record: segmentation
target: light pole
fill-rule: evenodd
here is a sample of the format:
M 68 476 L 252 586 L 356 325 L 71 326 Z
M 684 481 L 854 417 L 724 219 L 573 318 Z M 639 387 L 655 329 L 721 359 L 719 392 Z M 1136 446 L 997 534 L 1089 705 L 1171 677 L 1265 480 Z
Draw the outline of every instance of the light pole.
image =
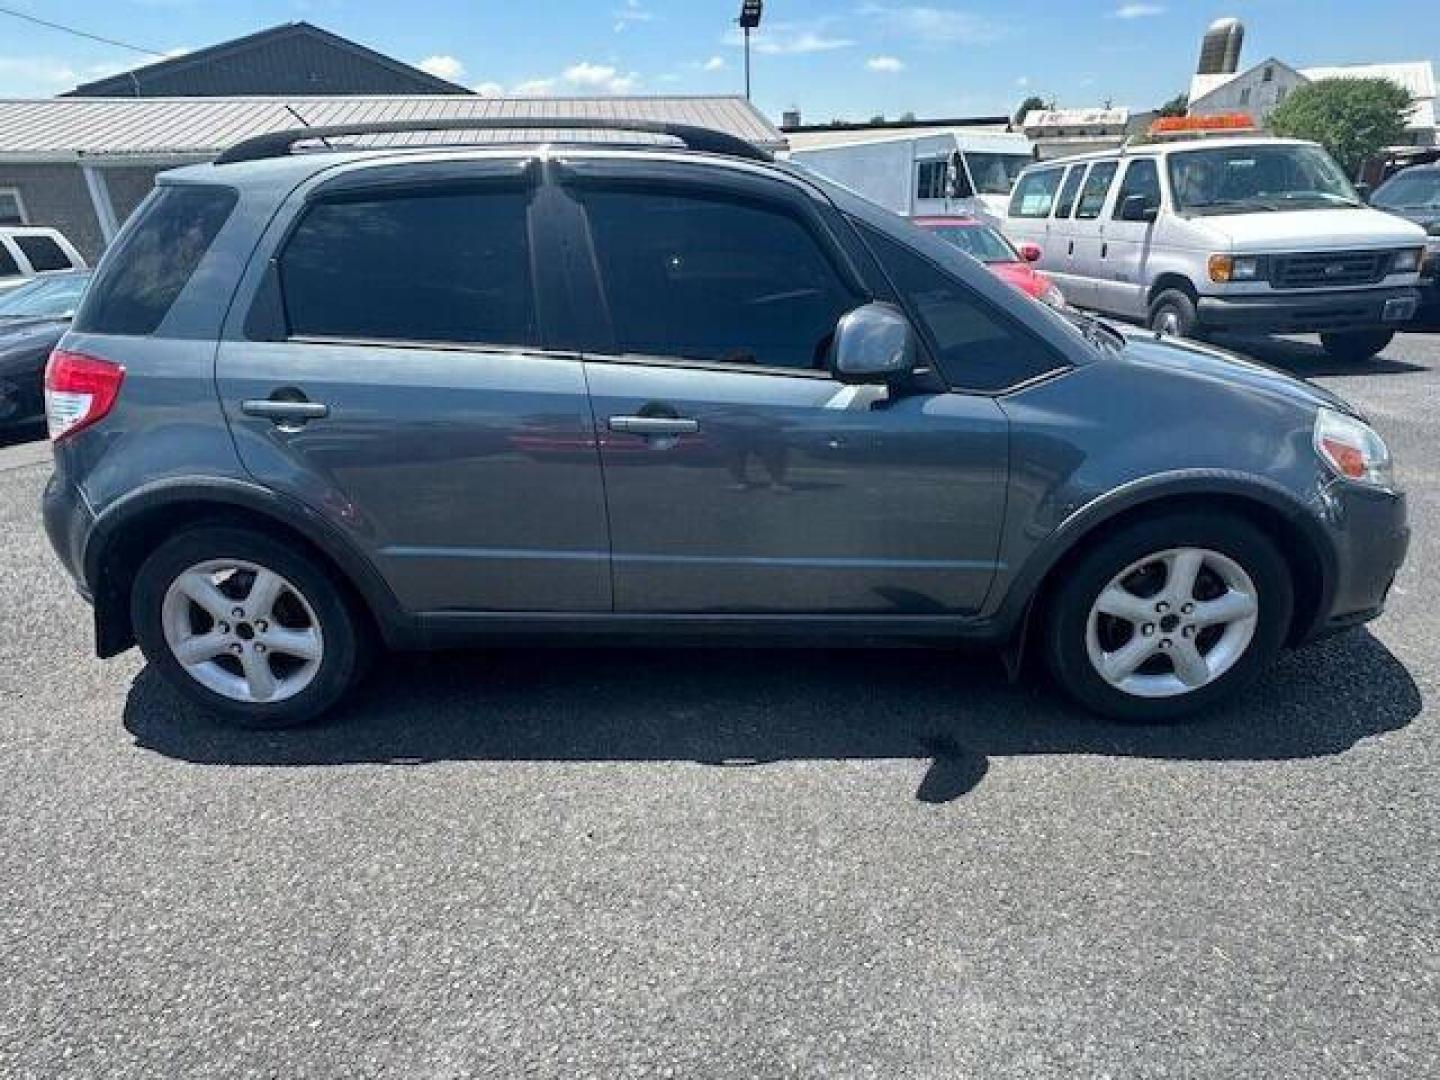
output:
M 750 43 L 751 31 L 759 26 L 763 9 L 763 0 L 743 0 L 738 22 L 743 31 L 745 56 L 745 95 L 748 101 L 751 96 L 751 72 Z

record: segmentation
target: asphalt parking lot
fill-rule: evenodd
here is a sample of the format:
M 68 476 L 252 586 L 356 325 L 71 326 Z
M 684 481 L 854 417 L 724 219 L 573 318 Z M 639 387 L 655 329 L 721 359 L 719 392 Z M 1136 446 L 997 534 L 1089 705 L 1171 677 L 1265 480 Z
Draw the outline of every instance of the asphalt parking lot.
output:
M 992 659 L 941 652 L 529 651 L 386 659 L 349 713 L 319 729 L 279 735 L 232 733 L 207 724 L 146 671 L 136 653 L 103 664 L 91 657 L 88 614 L 50 555 L 37 516 L 49 450 L 11 437 L 0 465 L 0 1077 L 856 1076 L 861 1077 L 1419 1077 L 1440 1075 L 1440 829 L 1436 703 L 1440 669 L 1440 335 L 1415 334 L 1366 367 L 1335 366 L 1309 344 L 1249 346 L 1252 353 L 1355 399 L 1390 440 L 1411 495 L 1415 540 L 1388 614 L 1375 625 L 1289 656 L 1243 704 L 1185 728 L 1129 728 L 1085 718 L 1040 684 L 1011 689 Z

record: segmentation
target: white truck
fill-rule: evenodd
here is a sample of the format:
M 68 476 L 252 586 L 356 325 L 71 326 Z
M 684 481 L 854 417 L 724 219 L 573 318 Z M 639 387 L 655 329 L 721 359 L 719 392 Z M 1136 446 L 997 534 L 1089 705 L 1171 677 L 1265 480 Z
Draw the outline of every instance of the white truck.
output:
M 996 224 L 1003 221 L 1011 190 L 1018 174 L 1035 160 L 1030 141 L 1021 134 L 959 128 L 944 128 L 923 132 L 912 130 L 899 134 L 879 130 L 862 132 L 849 130 L 791 133 L 789 159 L 824 176 L 893 211 L 908 216 L 941 215 L 967 213 Z

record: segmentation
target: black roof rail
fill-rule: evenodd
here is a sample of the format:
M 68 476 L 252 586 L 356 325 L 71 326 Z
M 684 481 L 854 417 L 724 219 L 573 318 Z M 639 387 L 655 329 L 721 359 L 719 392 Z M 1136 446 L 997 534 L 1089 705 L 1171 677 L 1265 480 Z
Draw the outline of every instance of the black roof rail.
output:
M 528 130 L 536 131 L 593 130 L 664 135 L 679 140 L 686 149 L 768 162 L 774 157 L 762 148 L 737 136 L 709 128 L 665 121 L 614 118 L 537 116 L 533 117 L 452 118 L 361 123 L 287 129 L 248 138 L 226 149 L 216 160 L 217 165 L 288 156 L 297 142 L 313 140 L 325 141 L 343 136 L 411 133 L 441 131 Z

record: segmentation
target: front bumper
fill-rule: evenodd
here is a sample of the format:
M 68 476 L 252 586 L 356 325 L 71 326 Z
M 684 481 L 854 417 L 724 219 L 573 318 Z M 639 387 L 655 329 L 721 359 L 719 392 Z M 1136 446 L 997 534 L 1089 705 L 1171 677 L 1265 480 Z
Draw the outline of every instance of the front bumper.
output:
M 1341 481 L 1331 481 L 1317 498 L 1318 515 L 1334 556 L 1330 586 L 1311 626 L 1300 630 L 1302 639 L 1321 637 L 1376 618 L 1383 612 L 1390 589 L 1405 559 L 1411 538 L 1405 494 L 1369 488 Z
M 1355 330 L 1398 329 L 1416 313 L 1421 295 L 1414 287 L 1406 286 L 1323 292 L 1236 295 L 1230 297 L 1200 296 L 1197 308 L 1200 326 L 1209 330 L 1262 333 L 1311 333 Z

